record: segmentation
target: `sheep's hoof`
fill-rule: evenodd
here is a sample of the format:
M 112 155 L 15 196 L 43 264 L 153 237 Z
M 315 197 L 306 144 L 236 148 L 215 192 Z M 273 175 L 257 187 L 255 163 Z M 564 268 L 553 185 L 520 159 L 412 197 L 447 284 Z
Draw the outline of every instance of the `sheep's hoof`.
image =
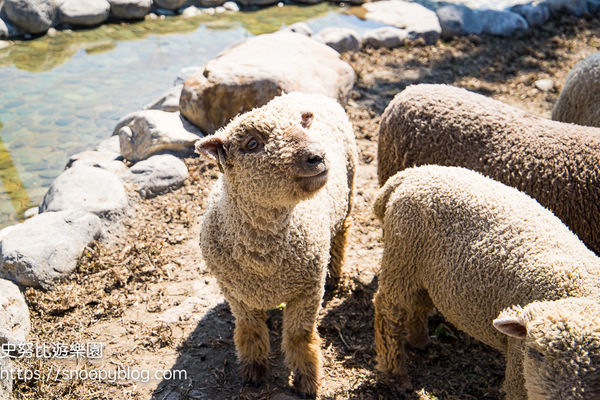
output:
M 297 373 L 295 377 L 293 382 L 295 390 L 299 397 L 303 399 L 316 399 L 316 395 L 317 383 L 314 377 L 304 374 Z
M 263 382 L 267 371 L 267 365 L 266 360 L 265 362 L 261 362 L 241 363 L 240 367 L 240 371 L 242 379 L 242 384 L 245 386 L 251 386 L 256 387 L 261 386 Z
M 429 337 L 426 333 L 425 335 L 418 335 L 414 336 L 408 335 L 406 339 L 407 343 L 412 347 L 418 349 L 425 349 L 430 343 L 431 342 Z
M 378 370 L 377 376 L 377 380 L 388 387 L 393 390 L 401 393 L 405 393 L 412 390 L 412 384 L 408 375 L 404 374 L 391 374 L 379 371 Z

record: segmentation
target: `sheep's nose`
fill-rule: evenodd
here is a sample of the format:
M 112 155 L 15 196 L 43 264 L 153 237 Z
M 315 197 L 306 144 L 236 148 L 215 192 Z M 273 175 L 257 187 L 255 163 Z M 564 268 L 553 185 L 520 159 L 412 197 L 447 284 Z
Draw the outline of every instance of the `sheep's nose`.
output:
M 307 160 L 306 160 L 308 165 L 314 166 L 319 164 L 323 162 L 324 160 L 324 154 L 320 153 L 322 154 L 312 154 L 308 155 Z

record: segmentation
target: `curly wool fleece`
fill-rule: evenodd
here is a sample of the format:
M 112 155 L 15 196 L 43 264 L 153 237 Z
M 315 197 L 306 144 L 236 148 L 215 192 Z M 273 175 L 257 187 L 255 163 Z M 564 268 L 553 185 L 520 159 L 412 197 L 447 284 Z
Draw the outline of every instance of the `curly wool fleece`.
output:
M 422 84 L 408 87 L 394 98 L 383 114 L 380 129 L 378 153 L 378 176 L 381 185 L 397 171 L 414 166 L 430 164 L 465 167 L 523 191 L 550 209 L 594 251 L 600 253 L 600 129 L 557 122 L 538 117 L 484 96 L 451 86 Z
M 404 361 L 404 341 L 419 348 L 428 342 L 427 318 L 434 306 L 457 328 L 506 354 L 505 388 L 508 399 L 597 399 L 600 394 L 597 378 L 600 370 L 600 276 L 600 259 L 592 252 L 553 214 L 524 193 L 464 168 L 435 166 L 423 166 L 404 170 L 391 177 L 380 191 L 375 204 L 375 213 L 383 222 L 384 250 L 375 305 L 375 320 L 378 368 L 387 373 L 399 376 L 400 381 L 408 384 Z M 408 334 L 403 340 L 402 331 Z

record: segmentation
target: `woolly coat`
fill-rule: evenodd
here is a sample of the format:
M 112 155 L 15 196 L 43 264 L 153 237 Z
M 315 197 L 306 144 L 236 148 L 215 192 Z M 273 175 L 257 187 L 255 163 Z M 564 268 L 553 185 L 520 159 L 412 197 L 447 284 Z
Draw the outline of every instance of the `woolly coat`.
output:
M 344 227 L 344 222 L 350 211 L 357 154 L 353 130 L 343 108 L 334 100 L 322 95 L 292 93 L 274 99 L 266 105 L 235 118 L 217 135 L 234 136 L 249 130 L 257 130 L 266 136 L 265 155 L 259 162 L 248 166 L 242 173 L 230 174 L 227 167 L 212 190 L 202 225 L 201 248 L 209 269 L 216 277 L 226 298 L 244 305 L 250 309 L 265 310 L 296 299 L 321 297 L 329 258 L 331 240 L 336 233 Z M 291 179 L 285 166 L 293 155 L 285 133 L 298 122 L 301 112 L 310 111 L 315 115 L 308 134 L 325 149 L 329 172 L 327 184 L 311 197 L 300 201 L 289 200 L 294 197 L 289 188 Z
M 409 87 L 395 97 L 383 114 L 380 129 L 378 155 L 378 177 L 381 185 L 396 172 L 409 167 L 430 164 L 466 167 L 527 193 L 553 212 L 596 253 L 600 254 L 600 135 L 600 129 L 557 122 L 538 117 L 484 96 L 451 86 L 422 84 Z
M 380 291 L 403 290 L 394 296 L 425 290 L 439 311 L 452 323 L 470 335 L 502 351 L 506 350 L 506 337 L 494 329 L 491 323 L 503 309 L 515 305 L 525 305 L 533 301 L 592 296 L 600 300 L 600 259 L 592 252 L 553 214 L 524 193 L 464 168 L 433 166 L 423 166 L 402 171 L 391 177 L 380 191 L 375 204 L 375 213 L 383 222 L 385 250 L 383 264 L 396 267 L 382 269 L 379 278 Z
M 568 75 L 559 97 L 552 111 L 552 119 L 558 121 L 588 126 L 600 127 L 600 51 L 590 55 L 575 65 Z

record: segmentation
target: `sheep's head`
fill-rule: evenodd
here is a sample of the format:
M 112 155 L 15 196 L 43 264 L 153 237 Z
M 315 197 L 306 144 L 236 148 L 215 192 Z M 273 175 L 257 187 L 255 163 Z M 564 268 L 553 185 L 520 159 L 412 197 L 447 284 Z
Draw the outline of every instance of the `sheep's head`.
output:
M 279 207 L 292 205 L 310 197 L 326 184 L 328 176 L 328 163 L 325 150 L 316 139 L 311 127 L 314 117 L 312 112 L 297 113 L 291 121 L 281 121 L 277 118 L 266 118 L 262 109 L 257 109 L 236 118 L 228 126 L 209 137 L 196 142 L 196 151 L 218 162 L 230 188 L 246 200 Z
M 529 400 L 543 399 L 548 400 L 600 400 L 600 303 L 590 299 L 575 299 L 571 298 L 556 301 L 534 302 L 523 308 L 515 307 L 504 310 L 493 323 L 494 327 L 504 334 L 523 341 L 523 372 Z

